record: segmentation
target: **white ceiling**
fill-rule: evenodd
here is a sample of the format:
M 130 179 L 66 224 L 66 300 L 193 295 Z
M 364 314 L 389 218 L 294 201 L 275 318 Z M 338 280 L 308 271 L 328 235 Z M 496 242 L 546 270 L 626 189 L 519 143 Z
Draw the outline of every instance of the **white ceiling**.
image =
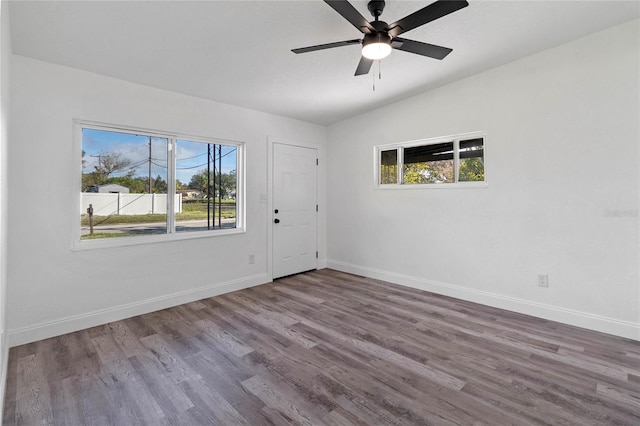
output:
M 330 124 L 381 106 L 638 17 L 639 1 L 471 1 L 468 7 L 406 33 L 402 37 L 453 48 L 453 53 L 440 61 L 396 50 L 382 62 L 382 78 L 372 91 L 373 72 L 366 76 L 353 77 L 361 53 L 357 45 L 295 55 L 289 49 L 361 37 L 356 29 L 322 1 L 12 1 L 10 12 L 13 53 L 89 71 L 137 83 L 317 123 Z M 393 22 L 429 4 L 432 0 L 410 1 L 388 0 L 381 20 Z M 351 1 L 365 17 L 370 18 L 366 1 Z

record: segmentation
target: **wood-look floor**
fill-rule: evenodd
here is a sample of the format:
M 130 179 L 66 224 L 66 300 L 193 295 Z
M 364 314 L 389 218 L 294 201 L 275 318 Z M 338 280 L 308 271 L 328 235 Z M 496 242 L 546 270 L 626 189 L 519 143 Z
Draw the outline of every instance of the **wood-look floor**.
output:
M 291 424 L 312 425 L 427 425 L 640 425 L 640 343 L 633 341 L 329 270 L 321 270 L 278 280 L 273 283 L 57 337 L 11 349 L 3 424 L 118 425 L 142 424 L 155 425 L 282 425 Z

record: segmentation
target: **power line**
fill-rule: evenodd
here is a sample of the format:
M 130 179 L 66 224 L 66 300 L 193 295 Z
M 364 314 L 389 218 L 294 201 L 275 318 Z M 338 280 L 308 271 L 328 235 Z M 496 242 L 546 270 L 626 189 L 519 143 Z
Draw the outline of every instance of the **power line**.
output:
M 199 165 L 187 167 L 176 167 L 176 170 L 183 170 L 194 169 L 200 167 L 206 166 L 209 163 L 204 163 Z M 234 149 L 225 154 L 218 158 L 221 159 L 232 153 L 233 153 L 237 150 L 235 149 Z
M 177 158 L 176 161 L 184 161 L 195 158 L 203 156 L 208 154 L 206 152 L 204 153 L 190 157 L 181 158 Z

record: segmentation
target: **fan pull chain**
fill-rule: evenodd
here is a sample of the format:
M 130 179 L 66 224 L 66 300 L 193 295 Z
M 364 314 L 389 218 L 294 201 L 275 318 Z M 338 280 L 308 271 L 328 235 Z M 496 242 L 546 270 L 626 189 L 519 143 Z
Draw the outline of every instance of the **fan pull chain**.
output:
M 381 62 L 382 61 L 378 60 L 378 79 L 381 80 Z M 374 92 L 375 90 L 375 67 L 374 70 L 372 74 L 373 79 L 372 80 L 372 87 Z
M 373 73 L 372 71 L 372 86 L 374 93 L 375 91 L 375 69 Z

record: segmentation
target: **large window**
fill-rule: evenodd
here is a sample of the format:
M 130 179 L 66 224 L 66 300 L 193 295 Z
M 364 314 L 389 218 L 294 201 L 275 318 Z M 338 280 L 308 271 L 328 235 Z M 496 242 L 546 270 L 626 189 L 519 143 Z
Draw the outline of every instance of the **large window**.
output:
M 79 222 L 80 226 L 80 240 L 118 239 L 159 234 L 173 236 L 183 233 L 228 233 L 242 229 L 242 196 L 241 173 L 243 144 L 239 143 L 200 139 L 126 129 L 81 124 L 77 126 L 77 137 L 81 138 L 82 164 Z
M 375 148 L 376 170 L 376 182 L 380 187 L 413 186 L 419 185 L 426 187 L 441 184 L 447 184 L 440 187 L 471 186 L 484 186 L 486 181 L 484 156 L 485 140 L 484 136 L 478 132 L 473 134 L 457 135 L 412 142 L 380 146 Z

